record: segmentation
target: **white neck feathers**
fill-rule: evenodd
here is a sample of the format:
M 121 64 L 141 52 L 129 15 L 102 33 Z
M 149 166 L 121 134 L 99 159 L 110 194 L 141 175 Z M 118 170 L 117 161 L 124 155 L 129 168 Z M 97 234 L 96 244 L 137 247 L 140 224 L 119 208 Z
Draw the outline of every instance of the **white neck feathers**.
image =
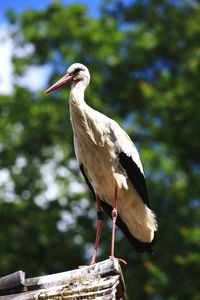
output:
M 87 86 L 83 80 L 81 80 L 72 84 L 70 94 L 70 99 L 69 97 L 70 104 L 75 105 L 81 105 L 85 104 L 84 96 L 84 92 Z

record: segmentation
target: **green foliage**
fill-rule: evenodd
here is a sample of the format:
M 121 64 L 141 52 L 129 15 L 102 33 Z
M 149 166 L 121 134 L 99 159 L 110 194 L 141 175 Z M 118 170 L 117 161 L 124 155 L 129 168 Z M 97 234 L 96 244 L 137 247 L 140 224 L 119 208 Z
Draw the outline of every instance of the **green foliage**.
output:
M 13 63 L 16 82 L 12 95 L 0 95 L 0 144 L 1 158 L 0 222 L 1 226 L 0 237 L 1 275 L 21 269 L 33 275 L 62 271 L 86 263 L 95 234 L 95 204 L 84 184 L 74 160 L 72 130 L 70 125 L 68 108 L 65 99 L 68 95 L 65 89 L 47 96 L 42 92 L 34 92 L 19 83 L 18 79 L 23 77 L 31 66 L 46 66 L 51 71 L 48 80 L 51 84 L 62 75 L 71 63 L 79 61 L 87 65 L 91 72 L 92 79 L 86 95 L 87 101 L 90 105 L 114 118 L 121 123 L 137 144 L 145 167 L 152 207 L 157 213 L 159 225 L 158 242 L 153 256 L 139 255 L 134 252 L 124 237 L 118 232 L 117 251 L 116 255 L 127 260 L 129 264 L 124 270 L 129 299 L 199 299 L 200 231 L 199 227 L 200 211 L 200 175 L 199 144 L 200 112 L 199 108 L 200 34 L 199 20 L 200 6 L 197 1 L 164 1 L 134 1 L 127 6 L 120 1 L 103 1 L 101 16 L 97 20 L 87 15 L 87 7 L 77 4 L 66 7 L 59 2 L 54 2 L 42 11 L 26 10 L 20 16 L 8 10 L 8 18 L 12 26 L 10 30 L 14 45 Z M 104 228 L 99 259 L 105 258 L 109 255 L 110 239 L 110 223 Z

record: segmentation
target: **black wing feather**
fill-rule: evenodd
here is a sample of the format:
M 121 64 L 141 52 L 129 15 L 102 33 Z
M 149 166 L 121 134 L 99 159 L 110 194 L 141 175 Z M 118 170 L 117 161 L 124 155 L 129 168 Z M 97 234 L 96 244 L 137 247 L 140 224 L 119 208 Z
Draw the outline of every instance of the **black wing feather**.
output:
M 119 155 L 119 162 L 124 169 L 125 169 L 128 176 L 140 196 L 145 204 L 149 207 L 149 201 L 147 189 L 145 180 L 144 176 L 137 165 L 132 158 L 133 157 L 127 156 L 124 152 L 120 152 Z
M 138 240 L 134 237 L 133 237 L 125 223 L 123 222 L 119 215 L 118 215 L 116 223 L 117 225 L 125 235 L 130 242 L 131 244 L 137 252 L 146 252 L 153 253 L 152 246 L 155 242 L 155 234 L 153 241 L 150 243 L 145 243 Z M 102 200 L 101 201 L 101 206 L 103 209 L 109 216 L 112 220 L 112 206 L 108 204 L 108 203 Z M 81 164 L 80 167 L 80 169 L 88 186 L 93 194 L 95 195 L 95 192 L 88 178 L 85 173 L 83 164 Z

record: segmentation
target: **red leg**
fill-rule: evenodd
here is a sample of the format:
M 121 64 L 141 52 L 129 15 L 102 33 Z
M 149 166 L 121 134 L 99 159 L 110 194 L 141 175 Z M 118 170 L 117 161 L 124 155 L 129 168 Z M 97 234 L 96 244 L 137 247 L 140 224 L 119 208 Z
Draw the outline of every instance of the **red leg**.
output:
M 111 249 L 111 256 L 109 257 L 116 257 L 114 256 L 115 238 L 115 234 L 116 222 L 118 214 L 117 205 L 118 204 L 117 197 L 117 187 L 115 187 L 114 194 L 114 200 L 112 214 L 112 232 Z M 122 259 L 117 259 L 121 262 L 125 264 L 128 264 Z
M 115 231 L 117 216 L 118 215 L 117 208 L 117 187 L 115 187 L 114 196 L 114 200 L 112 214 L 112 233 L 111 248 L 111 257 L 114 257 L 115 235 Z
M 92 258 L 90 262 L 90 265 L 94 264 L 96 261 L 97 251 L 99 243 L 101 233 L 104 220 L 103 214 L 100 203 L 100 199 L 98 195 L 96 195 L 96 200 L 97 216 L 97 229 L 95 242 Z

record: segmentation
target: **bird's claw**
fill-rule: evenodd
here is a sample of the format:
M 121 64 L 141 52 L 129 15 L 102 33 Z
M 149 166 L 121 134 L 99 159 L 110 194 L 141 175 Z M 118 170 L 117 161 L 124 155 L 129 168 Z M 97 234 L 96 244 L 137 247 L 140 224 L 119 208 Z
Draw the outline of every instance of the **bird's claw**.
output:
M 97 262 L 95 260 L 91 260 L 89 264 L 87 265 L 82 265 L 78 266 L 79 269 L 87 267 L 95 264 Z
M 88 265 L 82 265 L 78 266 L 78 269 L 80 269 L 90 266 Z
M 124 263 L 122 264 L 127 265 L 127 262 L 124 260 L 120 258 L 117 258 L 113 256 L 110 256 L 108 257 L 112 259 L 113 258 L 118 260 L 119 262 L 120 263 Z

